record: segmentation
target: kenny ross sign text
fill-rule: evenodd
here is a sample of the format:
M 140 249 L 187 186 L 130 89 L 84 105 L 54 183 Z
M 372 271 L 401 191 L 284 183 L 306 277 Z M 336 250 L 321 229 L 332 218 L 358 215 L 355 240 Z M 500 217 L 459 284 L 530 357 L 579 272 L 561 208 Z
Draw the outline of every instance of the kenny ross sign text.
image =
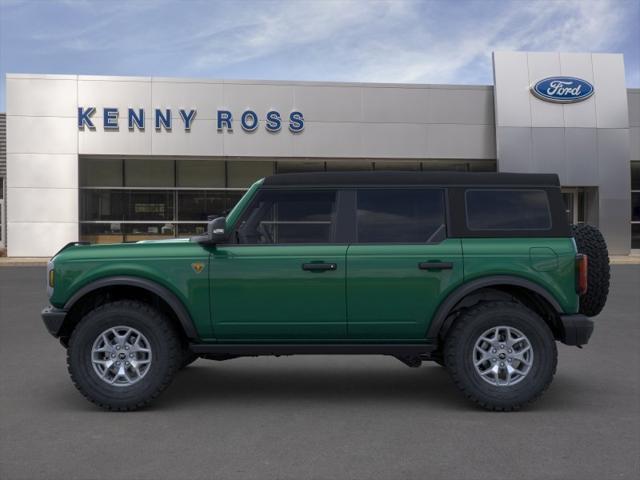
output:
M 255 111 L 250 109 L 243 111 L 236 119 L 230 110 L 217 110 L 215 122 L 217 130 L 222 133 L 226 130 L 233 131 L 235 123 L 239 123 L 242 129 L 247 132 L 252 132 L 258 129 L 262 120 L 265 129 L 270 132 L 277 133 L 282 129 L 284 122 L 288 123 L 288 130 L 293 133 L 301 133 L 304 128 L 304 118 L 302 113 L 294 110 L 289 113 L 288 118 L 284 119 L 277 110 L 269 110 L 261 119 Z M 163 109 L 155 108 L 152 115 L 153 125 L 156 131 L 172 131 L 175 122 L 179 122 L 180 127 L 189 132 L 196 117 L 197 109 L 179 109 L 177 115 L 170 109 Z M 128 108 L 126 121 L 127 127 L 130 131 L 145 129 L 145 110 L 141 108 Z M 120 122 L 125 120 L 119 117 L 120 113 L 119 108 L 105 107 L 102 111 L 103 129 L 108 130 L 116 130 L 120 128 Z M 94 121 L 96 113 L 96 107 L 78 107 L 78 128 L 82 130 L 86 128 L 92 130 L 96 129 Z

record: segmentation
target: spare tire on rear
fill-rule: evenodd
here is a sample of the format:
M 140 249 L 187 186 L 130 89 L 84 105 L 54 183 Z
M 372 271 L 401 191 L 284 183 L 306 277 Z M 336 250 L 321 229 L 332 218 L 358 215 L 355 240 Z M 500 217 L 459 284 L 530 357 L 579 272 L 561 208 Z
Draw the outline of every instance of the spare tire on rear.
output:
M 609 290 L 610 276 L 609 256 L 607 246 L 604 238 L 600 231 L 595 227 L 587 224 L 572 225 L 573 234 L 576 242 L 578 252 L 587 255 L 588 259 L 588 281 L 587 292 L 580 297 L 580 313 L 591 317 L 599 314 L 602 310 L 606 302 Z

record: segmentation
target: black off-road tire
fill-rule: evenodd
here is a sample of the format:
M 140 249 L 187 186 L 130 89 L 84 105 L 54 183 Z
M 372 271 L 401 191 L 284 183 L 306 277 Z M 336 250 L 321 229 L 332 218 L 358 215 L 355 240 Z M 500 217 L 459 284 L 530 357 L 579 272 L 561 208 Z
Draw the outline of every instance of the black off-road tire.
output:
M 449 332 L 445 341 L 444 352 L 445 364 L 454 382 L 467 398 L 484 408 L 493 411 L 515 411 L 533 402 L 549 387 L 555 373 L 557 364 L 557 350 L 553 334 L 543 319 L 520 303 L 498 301 L 478 304 L 460 316 Z M 474 364 L 473 354 L 476 342 L 485 331 L 498 326 L 505 326 L 517 329 L 526 336 L 531 345 L 533 353 L 533 360 L 531 368 L 527 375 L 518 383 L 508 386 L 495 386 L 482 379 Z
M 573 233 L 579 253 L 586 254 L 588 258 L 588 286 L 587 291 L 584 295 L 580 296 L 580 313 L 590 317 L 598 315 L 604 307 L 608 296 L 610 281 L 610 270 L 608 250 L 605 240 L 601 233 L 597 228 L 587 224 L 572 225 Z
M 179 335 L 166 317 L 146 303 L 129 300 L 122 300 L 101 305 L 84 316 L 71 335 L 67 352 L 67 366 L 72 380 L 77 389 L 90 401 L 104 409 L 114 411 L 131 411 L 144 407 L 161 394 L 171 382 L 180 366 L 183 359 Z M 92 364 L 92 349 L 95 341 L 108 327 L 124 326 L 134 328 L 147 338 L 151 348 L 152 361 L 146 374 L 135 383 L 124 386 L 116 386 L 110 385 L 99 377 Z

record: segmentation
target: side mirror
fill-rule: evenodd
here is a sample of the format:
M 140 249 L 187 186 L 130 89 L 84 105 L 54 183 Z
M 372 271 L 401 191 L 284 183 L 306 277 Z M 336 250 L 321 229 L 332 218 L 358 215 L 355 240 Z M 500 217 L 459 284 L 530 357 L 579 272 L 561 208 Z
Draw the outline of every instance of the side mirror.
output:
M 207 229 L 208 243 L 213 244 L 223 243 L 227 240 L 228 236 L 226 229 L 226 217 L 219 217 L 212 220 L 208 223 Z
M 228 238 L 228 235 L 226 231 L 226 217 L 218 217 L 208 222 L 207 229 L 207 233 L 191 239 L 201 243 L 213 245 L 220 243 L 224 243 Z

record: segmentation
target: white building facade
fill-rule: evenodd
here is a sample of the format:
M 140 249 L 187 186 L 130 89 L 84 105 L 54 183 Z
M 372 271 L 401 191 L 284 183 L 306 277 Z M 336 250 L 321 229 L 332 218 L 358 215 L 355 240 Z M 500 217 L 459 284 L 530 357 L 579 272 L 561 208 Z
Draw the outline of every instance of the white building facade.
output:
M 49 256 L 71 241 L 112 242 L 194 235 L 203 231 L 208 217 L 225 214 L 254 180 L 272 174 L 296 171 L 365 170 L 447 170 L 557 173 L 563 186 L 570 221 L 597 224 L 606 237 L 612 253 L 625 254 L 640 247 L 640 89 L 626 89 L 623 58 L 620 54 L 497 52 L 493 55 L 494 85 L 421 85 L 309 82 L 233 81 L 166 78 L 7 74 L 6 151 L 6 188 L 2 188 L 2 240 L 9 256 Z

